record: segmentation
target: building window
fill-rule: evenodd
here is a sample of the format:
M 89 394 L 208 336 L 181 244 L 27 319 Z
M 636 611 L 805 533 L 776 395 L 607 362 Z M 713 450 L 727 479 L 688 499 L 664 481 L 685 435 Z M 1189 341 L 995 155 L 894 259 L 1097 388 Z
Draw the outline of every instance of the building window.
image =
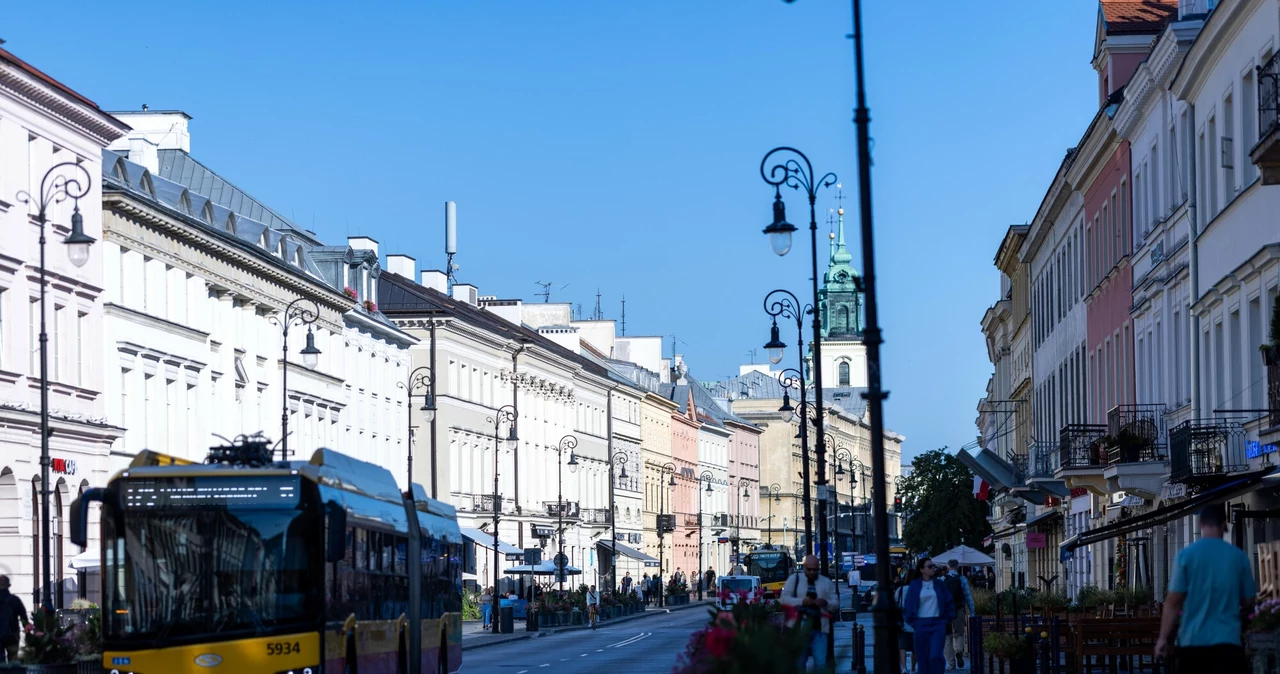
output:
M 50 364 L 50 381 L 61 381 L 61 347 L 64 324 L 65 307 L 55 305 L 52 326 L 52 333 L 50 337 L 50 350 L 49 354 Z
M 839 386 L 850 386 L 850 364 L 847 362 L 841 362 L 839 365 Z
M 86 326 L 88 318 L 87 313 L 77 312 L 75 331 L 74 335 L 75 341 L 75 361 L 76 382 L 78 386 L 85 387 L 87 380 L 87 373 L 86 375 L 87 362 L 85 355 L 86 341 L 88 337 Z
M 40 316 L 39 299 L 34 298 L 29 301 L 29 375 L 34 378 L 40 376 L 39 345 L 39 334 Z

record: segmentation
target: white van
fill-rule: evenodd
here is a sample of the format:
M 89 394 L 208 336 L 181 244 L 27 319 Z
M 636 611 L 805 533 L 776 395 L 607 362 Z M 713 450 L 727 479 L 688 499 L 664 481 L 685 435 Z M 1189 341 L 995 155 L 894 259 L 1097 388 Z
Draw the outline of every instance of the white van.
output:
M 726 609 L 741 601 L 749 602 L 761 596 L 761 583 L 758 576 L 732 575 L 717 577 L 717 607 Z

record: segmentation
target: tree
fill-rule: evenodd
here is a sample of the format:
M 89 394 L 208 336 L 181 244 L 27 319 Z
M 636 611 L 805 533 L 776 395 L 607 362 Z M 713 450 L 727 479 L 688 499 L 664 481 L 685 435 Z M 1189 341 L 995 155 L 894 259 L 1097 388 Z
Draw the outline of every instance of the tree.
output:
M 913 459 L 911 475 L 904 478 L 899 492 L 907 518 L 903 530 L 903 541 L 913 553 L 938 554 L 961 544 L 977 549 L 984 549 L 982 542 L 992 531 L 986 516 L 987 506 L 973 495 L 973 473 L 955 457 L 945 452 L 945 448 L 924 453 Z

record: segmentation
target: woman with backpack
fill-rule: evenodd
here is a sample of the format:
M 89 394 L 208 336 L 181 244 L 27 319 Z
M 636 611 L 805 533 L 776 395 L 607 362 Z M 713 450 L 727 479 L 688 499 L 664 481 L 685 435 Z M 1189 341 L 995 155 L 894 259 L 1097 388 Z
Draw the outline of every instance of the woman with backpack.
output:
M 899 643 L 901 670 L 902 674 L 912 674 L 915 670 L 918 659 L 913 656 L 913 645 L 914 639 L 913 628 L 904 621 L 900 626 Z M 895 601 L 901 613 L 905 611 L 905 601 L 909 585 L 918 577 L 918 572 L 912 569 L 907 572 L 905 582 L 899 585 L 895 592 Z
M 943 674 L 945 670 L 944 646 L 947 626 L 955 618 L 956 612 L 954 601 L 944 581 L 937 576 L 938 570 L 930 558 L 924 557 L 918 561 L 916 569 L 920 575 L 908 585 L 903 612 L 904 620 L 913 630 L 913 648 L 919 674 Z

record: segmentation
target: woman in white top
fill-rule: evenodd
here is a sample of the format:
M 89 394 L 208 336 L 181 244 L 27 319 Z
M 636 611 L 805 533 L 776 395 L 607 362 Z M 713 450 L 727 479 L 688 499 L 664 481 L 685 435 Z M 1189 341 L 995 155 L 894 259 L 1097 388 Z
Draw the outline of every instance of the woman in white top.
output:
M 952 596 L 942 579 L 935 576 L 936 569 L 931 559 L 923 557 L 916 566 L 921 576 L 909 584 L 904 605 L 904 621 L 914 629 L 914 652 L 919 674 L 942 674 L 945 670 L 944 645 L 947 625 L 955 618 L 955 608 Z

